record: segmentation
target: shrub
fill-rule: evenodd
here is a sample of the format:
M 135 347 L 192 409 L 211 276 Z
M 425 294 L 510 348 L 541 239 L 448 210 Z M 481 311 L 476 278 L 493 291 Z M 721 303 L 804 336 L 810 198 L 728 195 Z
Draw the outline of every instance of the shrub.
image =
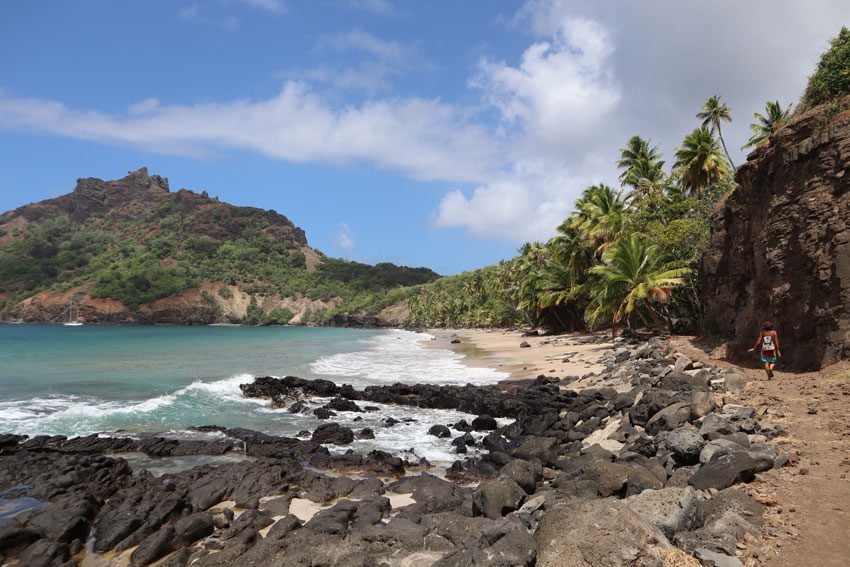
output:
M 222 298 L 226 300 L 228 300 L 232 298 L 232 293 L 229 288 L 224 286 L 220 286 L 217 291 L 218 295 Z
M 293 314 L 289 309 L 282 307 L 278 307 L 273 309 L 262 317 L 262 323 L 268 325 L 285 325 L 293 318 Z
M 803 104 L 809 107 L 827 102 L 850 93 L 850 30 L 843 26 L 838 35 L 830 41 L 830 47 L 822 56 L 817 68 L 810 78 L 805 92 L 803 96 Z

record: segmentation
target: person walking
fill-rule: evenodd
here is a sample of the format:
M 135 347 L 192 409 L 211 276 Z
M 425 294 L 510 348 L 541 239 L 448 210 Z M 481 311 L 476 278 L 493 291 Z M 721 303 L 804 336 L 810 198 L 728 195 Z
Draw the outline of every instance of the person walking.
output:
M 775 365 L 779 357 L 781 357 L 780 346 L 777 332 L 773 327 L 771 321 L 764 321 L 762 330 L 759 335 L 753 347 L 747 352 L 753 352 L 756 348 L 760 348 L 761 357 L 768 379 L 772 378 Z

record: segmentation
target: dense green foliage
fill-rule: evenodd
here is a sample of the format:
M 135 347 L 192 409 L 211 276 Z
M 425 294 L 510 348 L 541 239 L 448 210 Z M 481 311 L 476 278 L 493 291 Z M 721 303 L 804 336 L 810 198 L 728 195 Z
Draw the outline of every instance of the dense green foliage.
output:
M 850 94 L 850 30 L 843 26 L 838 35 L 830 41 L 830 47 L 822 56 L 814 73 L 810 78 L 802 99 L 803 105 L 810 107 L 832 101 Z
M 257 209 L 230 206 L 187 192 L 155 198 L 141 194 L 122 202 L 121 206 L 98 212 L 76 222 L 60 205 L 38 213 L 42 217 L 29 221 L 24 229 L 3 228 L 10 236 L 0 249 L 0 310 L 42 290 L 63 290 L 82 286 L 96 297 L 117 299 L 131 308 L 198 287 L 203 282 L 222 282 L 217 295 L 224 301 L 233 295 L 226 285 L 234 285 L 254 296 L 305 297 L 335 301 L 334 310 L 313 314 L 320 321 L 340 312 L 360 311 L 375 312 L 399 298 L 389 291 L 435 280 L 438 276 L 429 269 L 400 267 L 386 263 L 373 266 L 318 255 L 315 269 L 307 270 L 306 250 L 294 229 L 283 217 Z M 281 307 L 266 314 L 253 302 L 244 322 L 263 324 L 286 323 L 293 315 Z M 221 314 L 220 301 L 206 291 L 202 298 Z M 0 228 L 13 217 L 0 217 Z
M 700 326 L 702 314 L 695 289 L 698 262 L 710 237 L 710 215 L 720 199 L 735 187 L 732 172 L 719 143 L 719 128 L 711 128 L 712 117 L 728 121 L 729 109 L 717 97 L 703 118 L 708 122 L 685 137 L 671 172 L 665 174 L 661 151 L 639 135 L 629 138 L 618 159 L 622 191 L 603 184 L 588 187 L 576 202 L 573 213 L 559 226 L 557 235 L 545 243 L 527 243 L 520 248 L 518 256 L 495 266 L 442 279 L 419 288 L 410 301 L 411 323 L 438 326 L 541 326 L 558 330 L 575 330 L 600 325 L 650 326 L 668 332 L 677 324 L 693 327 Z

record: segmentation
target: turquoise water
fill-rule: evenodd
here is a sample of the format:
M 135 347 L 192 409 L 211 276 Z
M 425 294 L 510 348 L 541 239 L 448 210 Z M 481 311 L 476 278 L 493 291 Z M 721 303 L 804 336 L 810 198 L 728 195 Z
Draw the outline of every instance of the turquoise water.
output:
M 293 435 L 301 429 L 313 429 L 319 422 L 310 415 L 291 414 L 284 410 L 270 408 L 264 400 L 242 398 L 239 384 L 252 382 L 254 377 L 295 375 L 306 378 L 324 378 L 362 388 L 368 385 L 393 382 L 468 383 L 492 383 L 507 376 L 492 369 L 467 367 L 457 353 L 423 346 L 431 336 L 396 330 L 390 331 L 292 327 L 68 326 L 55 325 L 0 325 L 0 433 L 82 435 L 94 433 L 158 433 L 176 437 L 200 435 L 186 430 L 191 426 L 212 425 L 249 428 L 274 434 Z M 424 435 L 433 423 L 451 423 L 466 416 L 457 412 L 439 412 L 387 406 L 379 414 L 342 413 L 334 420 L 351 427 L 376 427 L 376 440 L 363 444 L 364 451 L 375 447 L 396 452 L 417 444 L 419 455 L 438 460 L 448 455 L 451 448 L 446 441 Z M 418 417 L 415 423 L 379 430 L 381 417 Z
M 0 396 L 7 399 L 49 395 L 96 395 L 109 400 L 125 400 L 144 399 L 201 381 L 219 380 L 241 375 L 293 375 L 313 377 L 308 365 L 321 357 L 357 349 L 361 340 L 374 336 L 378 332 L 347 329 L 288 327 L 97 326 L 69 327 L 58 325 L 0 325 Z

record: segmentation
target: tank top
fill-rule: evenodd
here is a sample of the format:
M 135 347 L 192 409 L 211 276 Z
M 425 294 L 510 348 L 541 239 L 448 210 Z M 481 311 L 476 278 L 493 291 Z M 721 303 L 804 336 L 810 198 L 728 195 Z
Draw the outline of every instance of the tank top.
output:
M 762 351 L 771 351 L 775 350 L 775 346 L 774 339 L 772 335 L 764 335 L 762 339 Z

